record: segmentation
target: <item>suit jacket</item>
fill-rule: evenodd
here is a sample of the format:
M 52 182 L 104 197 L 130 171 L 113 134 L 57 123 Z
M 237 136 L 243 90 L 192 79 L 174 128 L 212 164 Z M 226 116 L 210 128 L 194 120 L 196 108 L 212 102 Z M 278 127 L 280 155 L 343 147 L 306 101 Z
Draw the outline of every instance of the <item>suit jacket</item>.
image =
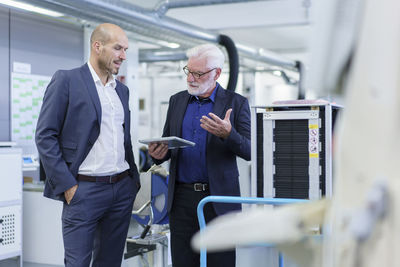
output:
M 43 103 L 37 125 L 35 139 L 40 158 L 47 176 L 44 192 L 44 196 L 55 199 L 64 200 L 63 192 L 75 185 L 79 167 L 88 154 L 99 135 L 102 111 L 96 87 L 87 64 L 78 68 L 70 70 L 60 70 L 55 73 L 45 92 Z M 122 103 L 124 111 L 124 136 L 125 158 L 130 167 L 129 172 L 131 177 L 135 180 L 138 187 L 140 186 L 139 177 L 132 150 L 130 130 L 130 112 L 128 104 L 129 96 L 129 89 L 117 80 L 116 91 Z
M 250 138 L 250 112 L 248 102 L 246 98 L 234 92 L 226 90 L 219 86 L 215 99 L 213 113 L 223 119 L 228 109 L 232 107 L 232 112 L 230 118 L 232 129 L 229 137 L 225 140 L 210 133 L 207 133 L 206 159 L 209 179 L 209 186 L 211 195 L 232 196 L 240 196 L 239 179 L 238 181 L 239 174 L 235 156 L 239 156 L 246 160 L 250 160 L 251 151 Z M 166 121 L 163 132 L 163 136 L 176 136 L 181 137 L 183 120 L 190 97 L 188 91 L 181 91 L 170 98 Z M 168 211 L 170 211 L 172 205 L 178 166 L 178 149 L 170 150 L 163 160 L 153 160 L 158 164 L 170 158 L 170 172 L 168 188 Z M 230 204 L 212 203 L 217 214 L 222 214 L 231 211 L 240 209 L 240 204 Z

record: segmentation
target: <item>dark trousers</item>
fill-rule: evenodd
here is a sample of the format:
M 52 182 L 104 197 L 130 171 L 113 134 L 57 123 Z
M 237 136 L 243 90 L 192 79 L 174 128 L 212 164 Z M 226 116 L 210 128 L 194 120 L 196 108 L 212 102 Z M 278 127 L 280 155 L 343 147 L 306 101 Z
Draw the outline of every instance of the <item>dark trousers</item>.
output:
M 190 244 L 192 236 L 199 230 L 199 227 L 197 213 L 197 206 L 201 199 L 209 195 L 209 191 L 197 192 L 192 189 L 177 184 L 175 188 L 174 201 L 169 216 L 169 220 L 171 235 L 171 254 L 173 267 L 196 267 L 200 266 L 200 254 L 193 251 Z M 215 253 L 207 253 L 207 267 L 235 267 L 235 250 L 230 250 L 230 251 Z M 217 216 L 211 203 L 207 203 L 204 208 L 204 214 L 207 223 Z
M 69 205 L 64 203 L 62 215 L 62 222 L 65 256 L 65 267 L 88 267 L 93 256 L 92 267 L 120 267 L 130 221 L 134 198 L 137 192 L 137 187 L 129 176 L 116 183 L 112 184 L 91 182 L 79 181 L 77 190 Z

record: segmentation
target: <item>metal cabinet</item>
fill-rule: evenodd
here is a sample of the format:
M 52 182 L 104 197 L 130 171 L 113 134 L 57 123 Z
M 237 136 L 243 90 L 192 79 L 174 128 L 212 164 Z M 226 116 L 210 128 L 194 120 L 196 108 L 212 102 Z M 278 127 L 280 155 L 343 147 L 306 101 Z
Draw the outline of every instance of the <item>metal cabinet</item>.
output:
M 22 185 L 23 181 L 22 176 L 22 150 L 18 148 L 0 147 L 0 261 L 10 258 L 18 257 L 19 265 L 22 266 Z
M 316 101 L 308 104 L 300 100 L 288 105 L 275 105 L 263 107 L 252 107 L 252 114 L 252 196 L 256 197 L 279 198 L 318 199 L 323 196 L 332 197 L 332 135 L 334 122 L 341 107 L 330 103 Z

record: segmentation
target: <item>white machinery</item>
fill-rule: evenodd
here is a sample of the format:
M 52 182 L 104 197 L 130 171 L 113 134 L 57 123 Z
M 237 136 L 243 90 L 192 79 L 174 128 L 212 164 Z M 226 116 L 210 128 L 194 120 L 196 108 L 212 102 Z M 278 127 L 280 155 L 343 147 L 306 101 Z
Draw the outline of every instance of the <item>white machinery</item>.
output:
M 22 150 L 18 148 L 0 147 L 0 169 L 1 173 L 0 178 L 0 255 L 0 261 L 19 256 L 19 265 L 22 266 L 22 181 Z

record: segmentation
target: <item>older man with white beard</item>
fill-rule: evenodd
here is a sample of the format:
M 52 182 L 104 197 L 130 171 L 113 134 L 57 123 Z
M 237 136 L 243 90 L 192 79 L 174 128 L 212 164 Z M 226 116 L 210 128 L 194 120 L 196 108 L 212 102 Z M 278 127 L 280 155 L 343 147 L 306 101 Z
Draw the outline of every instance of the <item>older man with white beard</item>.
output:
M 149 145 L 149 152 L 155 162 L 159 164 L 171 158 L 168 191 L 168 207 L 170 224 L 172 261 L 174 267 L 200 266 L 199 254 L 192 251 L 190 244 L 191 237 L 199 230 L 196 209 L 200 200 L 209 195 L 239 196 L 240 192 L 236 156 L 240 156 L 246 160 L 250 160 L 250 111 L 247 99 L 232 91 L 226 90 L 216 82 L 221 73 L 225 58 L 223 52 L 216 46 L 209 43 L 192 48 L 187 52 L 188 64 L 182 69 L 187 76 L 187 90 L 179 92 L 170 98 L 163 136 L 177 136 L 195 142 L 195 146 L 186 148 L 169 150 L 166 144 L 153 143 Z M 235 266 L 235 251 L 217 253 L 210 253 L 207 257 L 207 266 Z M 205 207 L 204 213 L 207 222 L 219 215 L 232 211 L 240 210 L 240 205 L 233 204 L 214 203 Z

